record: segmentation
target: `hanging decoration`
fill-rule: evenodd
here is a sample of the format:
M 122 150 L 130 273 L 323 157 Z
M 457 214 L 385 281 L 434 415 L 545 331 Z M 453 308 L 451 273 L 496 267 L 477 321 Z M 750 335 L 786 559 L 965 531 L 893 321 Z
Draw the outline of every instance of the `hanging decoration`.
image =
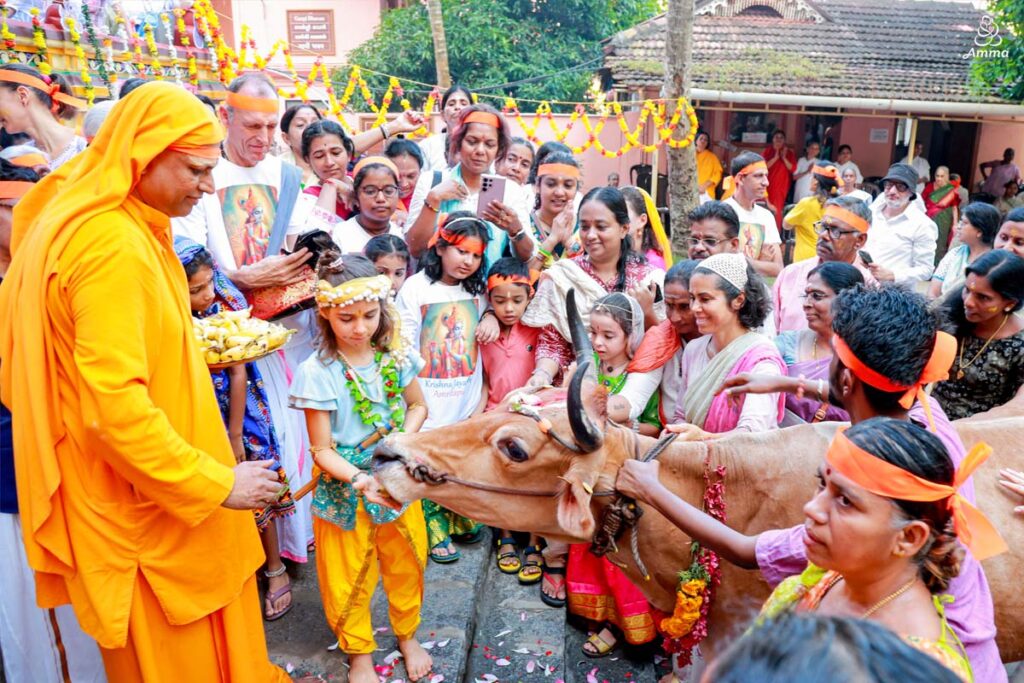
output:
M 570 145 L 574 155 L 593 149 L 606 158 L 619 158 L 634 149 L 649 153 L 664 145 L 678 150 L 694 143 L 699 123 L 692 105 L 683 98 L 674 100 L 652 99 L 641 102 L 639 112 L 627 115 L 619 101 L 608 102 L 596 80 L 588 91 L 589 102 L 558 104 L 576 104 L 568 118 L 556 117 L 549 101 L 533 102 L 533 114 L 524 114 L 516 98 L 485 94 L 481 97 L 497 99 L 504 113 L 517 122 L 532 142 L 543 144 L 542 126 L 550 130 L 556 140 Z M 194 14 L 196 35 L 213 61 L 217 80 L 226 84 L 245 71 L 264 71 L 278 55 L 284 56 L 284 73 L 293 85 L 277 89 L 281 97 L 309 102 L 315 88 L 319 100 L 326 94 L 327 108 L 351 134 L 356 132 L 341 114 L 355 111 L 355 101 L 374 115 L 372 126 L 384 124 L 390 114 L 413 109 L 399 77 L 367 71 L 357 65 L 351 66 L 339 97 L 333 82 L 343 80 L 318 57 L 305 76 L 300 74 L 287 41 L 278 39 L 267 53 L 261 53 L 249 26 L 241 25 L 238 50 L 225 42 L 219 17 L 210 0 L 194 0 L 191 10 Z M 144 61 L 142 45 L 146 44 L 152 76 L 159 80 L 171 75 L 181 84 L 183 67 L 191 87 L 199 88 L 198 50 L 185 20 L 187 10 L 177 8 L 159 15 L 163 32 L 168 36 L 167 57 L 161 60 L 152 24 L 144 22 L 141 36 L 135 31 L 135 23 L 118 12 L 114 31 L 123 42 L 126 60 L 140 68 Z M 97 39 L 94 22 L 86 1 L 82 3 L 83 24 L 98 65 L 98 75 L 109 88 L 118 81 L 112 36 Z M 93 90 L 87 57 L 74 21 L 67 20 L 88 100 L 92 101 Z M 47 75 L 52 71 L 38 9 L 32 9 L 33 43 L 39 56 L 39 69 Z M 0 35 L 5 49 L 16 49 L 15 37 L 7 26 L 8 0 L 0 0 Z M 405 81 L 412 86 L 431 88 L 421 108 L 429 118 L 442 97 L 439 88 L 427 84 Z M 607 125 L 613 122 L 620 129 L 622 144 L 608 147 L 601 139 Z M 387 87 L 377 99 L 364 76 L 364 72 L 387 79 Z M 581 124 L 587 135 L 581 144 L 570 144 L 570 136 Z M 413 139 L 430 133 L 425 126 L 408 135 Z M 178 46 L 184 48 L 184 65 Z
M 33 36 L 33 45 L 36 47 L 39 58 L 38 69 L 43 75 L 48 76 L 52 73 L 52 68 L 48 60 L 48 52 L 45 34 L 40 18 L 40 9 L 37 7 L 32 7 L 30 11 Z
M 69 30 L 69 36 L 77 59 L 79 64 L 81 80 L 85 91 L 87 104 L 91 107 L 94 101 L 94 89 L 89 69 L 89 64 L 83 48 L 81 44 L 81 35 L 77 29 L 77 21 L 72 17 L 66 17 L 64 21 Z

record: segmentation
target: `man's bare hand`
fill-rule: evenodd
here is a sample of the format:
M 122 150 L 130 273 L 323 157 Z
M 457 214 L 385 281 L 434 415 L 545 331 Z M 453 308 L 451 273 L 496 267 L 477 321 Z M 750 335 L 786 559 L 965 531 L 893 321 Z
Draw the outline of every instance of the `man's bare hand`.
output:
M 234 468 L 235 476 L 235 481 L 231 491 L 222 504 L 225 508 L 243 510 L 263 508 L 276 500 L 280 493 L 282 487 L 277 474 L 268 468 L 274 463 L 270 460 L 262 461 L 248 461 L 240 463 Z
M 309 258 L 310 252 L 304 248 L 292 254 L 268 256 L 257 263 L 245 266 L 229 274 L 232 281 L 241 288 L 250 290 L 271 287 L 288 285 L 301 281 L 305 275 L 305 261 Z

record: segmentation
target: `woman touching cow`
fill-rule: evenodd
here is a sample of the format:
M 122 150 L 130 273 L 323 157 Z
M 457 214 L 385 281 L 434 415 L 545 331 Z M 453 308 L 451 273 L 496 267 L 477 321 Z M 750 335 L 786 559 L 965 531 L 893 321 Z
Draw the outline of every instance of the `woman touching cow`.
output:
M 701 262 L 695 269 L 690 279 L 691 305 L 698 329 L 704 336 L 688 344 L 684 350 L 681 364 L 682 380 L 674 420 L 666 429 L 682 434 L 685 439 L 702 439 L 711 434 L 721 434 L 734 431 L 755 432 L 776 428 L 783 417 L 783 396 L 779 394 L 748 396 L 740 403 L 715 394 L 726 378 L 741 372 L 755 372 L 768 375 L 784 375 L 787 367 L 771 340 L 753 330 L 762 325 L 769 312 L 769 298 L 763 282 L 743 256 L 735 254 L 716 254 Z
M 811 611 L 876 620 L 904 637 L 913 646 L 935 657 L 965 680 L 972 680 L 966 654 L 947 622 L 939 595 L 946 592 L 951 580 L 959 574 L 963 552 L 955 540 L 967 543 L 976 557 L 985 559 L 1007 549 L 989 522 L 956 491 L 988 454 L 987 446 L 976 447 L 957 471 L 940 440 L 930 433 L 905 422 L 888 418 L 872 418 L 836 435 L 818 472 L 819 492 L 804 506 L 807 564 L 803 571 L 782 581 L 762 608 L 763 618 L 788 610 Z M 631 467 L 629 462 L 618 477 L 617 489 L 659 508 L 671 518 L 682 503 L 657 482 L 657 466 Z M 746 539 L 707 515 L 694 525 L 695 537 L 711 548 L 742 546 Z
M 931 429 L 943 443 L 956 468 L 967 457 L 961 440 L 936 401 L 918 390 L 931 381 L 931 371 L 944 363 L 947 368 L 952 362 L 948 341 L 938 332 L 940 320 L 922 297 L 892 284 L 878 287 L 848 289 L 839 294 L 834 305 L 833 332 L 844 342 L 845 359 L 834 355 L 830 371 L 830 403 L 847 411 L 854 425 L 877 416 L 886 416 L 911 422 L 921 429 Z M 616 487 L 649 503 L 686 533 L 740 567 L 755 569 L 773 587 L 789 576 L 799 574 L 807 565 L 807 529 L 803 525 L 784 530 L 770 530 L 751 536 L 729 532 L 724 539 L 711 539 L 706 532 L 711 528 L 710 517 L 672 497 L 654 503 L 656 466 L 627 460 Z M 950 583 L 949 592 L 956 600 L 944 608 L 949 623 L 966 649 L 977 681 L 1005 682 L 1007 678 L 995 640 L 994 613 L 989 585 L 979 561 L 968 551 L 962 562 L 959 575 Z M 751 376 L 741 391 L 777 391 L 757 376 Z M 968 478 L 962 491 L 965 499 L 974 502 L 973 481 Z M 912 406 L 905 401 L 908 395 L 919 398 Z

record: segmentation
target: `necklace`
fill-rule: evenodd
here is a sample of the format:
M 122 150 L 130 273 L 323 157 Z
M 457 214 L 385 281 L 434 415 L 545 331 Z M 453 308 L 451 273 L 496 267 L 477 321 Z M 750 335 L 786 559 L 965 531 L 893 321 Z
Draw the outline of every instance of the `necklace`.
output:
M 865 620 L 870 616 L 902 595 L 912 588 L 917 580 L 916 576 L 892 593 L 882 599 L 863 613 L 860 618 Z
M 964 364 L 963 357 L 967 339 L 965 338 L 961 344 L 958 363 L 958 371 L 956 376 L 958 380 L 964 379 L 964 371 L 976 362 L 1003 328 L 1011 316 L 1006 315 L 998 328 L 985 342 L 979 351 L 973 357 L 970 361 Z
M 388 417 L 383 416 L 373 411 L 373 403 L 361 386 L 358 373 L 355 368 L 340 351 L 338 351 L 343 367 L 346 384 L 362 423 L 369 426 L 378 427 L 385 425 L 390 421 L 394 423 L 396 430 L 401 430 L 405 416 L 402 404 L 401 391 L 395 360 L 389 354 L 387 360 L 382 364 L 383 354 L 380 350 L 374 353 L 374 379 L 381 378 L 385 395 Z M 363 377 L 364 383 L 369 381 Z
M 624 367 L 622 373 L 617 377 L 612 377 L 611 374 L 616 368 L 602 363 L 595 353 L 595 360 L 601 370 L 601 384 L 608 388 L 608 393 L 612 395 L 617 394 L 624 384 L 628 376 Z

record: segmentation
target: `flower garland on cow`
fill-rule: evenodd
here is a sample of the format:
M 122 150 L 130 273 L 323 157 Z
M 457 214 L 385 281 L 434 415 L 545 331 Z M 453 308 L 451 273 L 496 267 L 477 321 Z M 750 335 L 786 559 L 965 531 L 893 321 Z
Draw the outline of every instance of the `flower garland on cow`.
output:
M 663 646 L 666 652 L 676 656 L 678 666 L 685 667 L 692 663 L 693 651 L 708 636 L 708 616 L 716 588 L 721 582 L 720 560 L 717 554 L 694 542 L 691 546 L 691 566 L 680 573 L 675 607 L 672 615 L 662 620 L 659 627 L 664 637 Z M 705 462 L 703 507 L 705 512 L 722 522 L 726 519 L 724 491 L 725 466 L 717 466 L 713 471 L 717 481 L 711 482 L 710 452 Z

